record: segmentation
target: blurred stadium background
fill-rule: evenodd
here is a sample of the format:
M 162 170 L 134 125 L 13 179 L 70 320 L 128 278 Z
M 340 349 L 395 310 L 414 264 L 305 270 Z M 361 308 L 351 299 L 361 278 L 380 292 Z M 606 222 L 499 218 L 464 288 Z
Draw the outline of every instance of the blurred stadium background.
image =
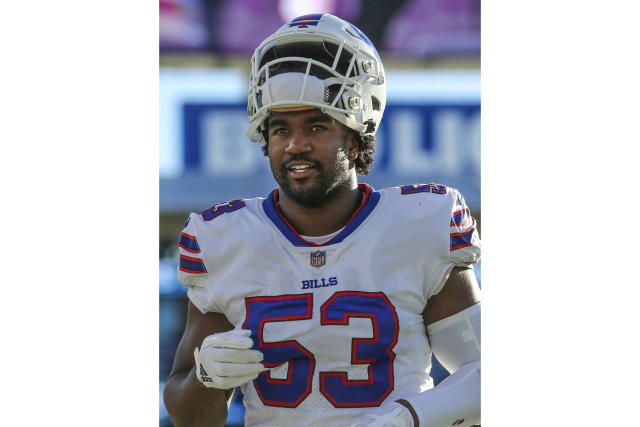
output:
M 359 180 L 380 188 L 403 184 L 437 182 L 460 188 L 481 228 L 480 195 L 480 0 L 159 0 L 160 40 L 159 98 L 160 128 L 160 227 L 159 340 L 160 426 L 172 426 L 162 400 L 162 390 L 171 368 L 174 353 L 183 329 L 186 310 L 186 289 L 176 280 L 177 239 L 188 212 L 200 212 L 215 203 L 235 198 L 264 196 L 277 186 L 258 145 L 247 140 L 246 96 L 250 56 L 261 41 L 289 19 L 309 13 L 331 13 L 352 22 L 370 38 L 381 54 L 387 75 L 388 103 L 377 139 L 376 159 L 370 176 L 361 176 Z M 242 426 L 244 410 L 237 392 L 229 412 L 228 426 Z M 437 384 L 447 374 L 434 358 L 433 376 Z M 480 278 L 479 264 L 475 273 Z

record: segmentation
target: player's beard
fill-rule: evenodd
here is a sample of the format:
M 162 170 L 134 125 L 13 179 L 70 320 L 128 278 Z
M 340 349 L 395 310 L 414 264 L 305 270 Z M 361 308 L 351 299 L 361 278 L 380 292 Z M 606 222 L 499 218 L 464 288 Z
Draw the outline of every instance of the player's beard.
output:
M 318 207 L 333 200 L 343 193 L 351 189 L 351 176 L 349 172 L 348 159 L 344 151 L 340 151 L 335 161 L 323 168 L 319 162 L 302 155 L 291 157 L 277 168 L 272 165 L 272 172 L 275 179 L 278 183 L 281 191 L 298 204 L 307 207 Z M 293 182 L 295 180 L 289 176 L 287 164 L 292 161 L 305 161 L 313 164 L 316 172 L 313 177 L 314 183 L 305 183 L 298 185 Z

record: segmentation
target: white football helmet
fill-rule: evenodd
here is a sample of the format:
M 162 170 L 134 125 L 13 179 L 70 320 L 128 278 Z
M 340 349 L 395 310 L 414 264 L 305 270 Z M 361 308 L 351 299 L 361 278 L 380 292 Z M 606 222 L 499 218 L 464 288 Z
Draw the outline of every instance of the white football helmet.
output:
M 250 124 L 247 134 L 254 142 L 261 139 L 265 121 L 270 111 L 290 111 L 317 108 L 362 135 L 373 135 L 377 131 L 386 103 L 386 86 L 383 65 L 375 48 L 368 38 L 352 24 L 330 14 L 313 14 L 299 17 L 284 25 L 260 44 L 251 58 L 251 70 L 248 94 L 248 113 Z

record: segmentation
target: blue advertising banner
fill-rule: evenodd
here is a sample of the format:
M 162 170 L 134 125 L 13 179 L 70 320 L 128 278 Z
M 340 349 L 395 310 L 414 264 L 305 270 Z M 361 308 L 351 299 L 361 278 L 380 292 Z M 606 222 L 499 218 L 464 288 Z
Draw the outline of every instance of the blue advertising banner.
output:
M 473 210 L 480 210 L 480 112 L 479 83 L 477 73 L 470 78 L 468 74 L 453 80 L 445 80 L 449 86 L 434 80 L 433 73 L 413 73 L 410 77 L 388 85 L 389 94 L 383 120 L 376 137 L 375 161 L 369 175 L 358 178 L 378 188 L 418 183 L 441 183 L 461 190 Z M 215 94 L 174 98 L 173 116 L 175 136 L 171 168 L 162 166 L 169 161 L 161 159 L 161 211 L 201 210 L 214 203 L 240 197 L 264 196 L 277 185 L 271 176 L 267 159 L 263 156 L 259 143 L 253 143 L 245 136 L 248 125 L 245 101 L 240 87 L 229 96 L 228 88 L 223 97 Z

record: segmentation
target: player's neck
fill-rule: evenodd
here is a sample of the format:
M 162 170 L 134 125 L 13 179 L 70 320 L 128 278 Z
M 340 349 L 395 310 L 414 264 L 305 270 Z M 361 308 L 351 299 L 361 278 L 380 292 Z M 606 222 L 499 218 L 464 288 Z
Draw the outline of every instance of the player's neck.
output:
M 299 234 L 309 236 L 322 236 L 330 234 L 344 227 L 361 204 L 365 194 L 358 189 L 356 181 L 354 188 L 346 191 L 327 203 L 317 207 L 309 207 L 301 205 L 290 199 L 281 190 L 279 193 L 279 207 L 281 212 Z

